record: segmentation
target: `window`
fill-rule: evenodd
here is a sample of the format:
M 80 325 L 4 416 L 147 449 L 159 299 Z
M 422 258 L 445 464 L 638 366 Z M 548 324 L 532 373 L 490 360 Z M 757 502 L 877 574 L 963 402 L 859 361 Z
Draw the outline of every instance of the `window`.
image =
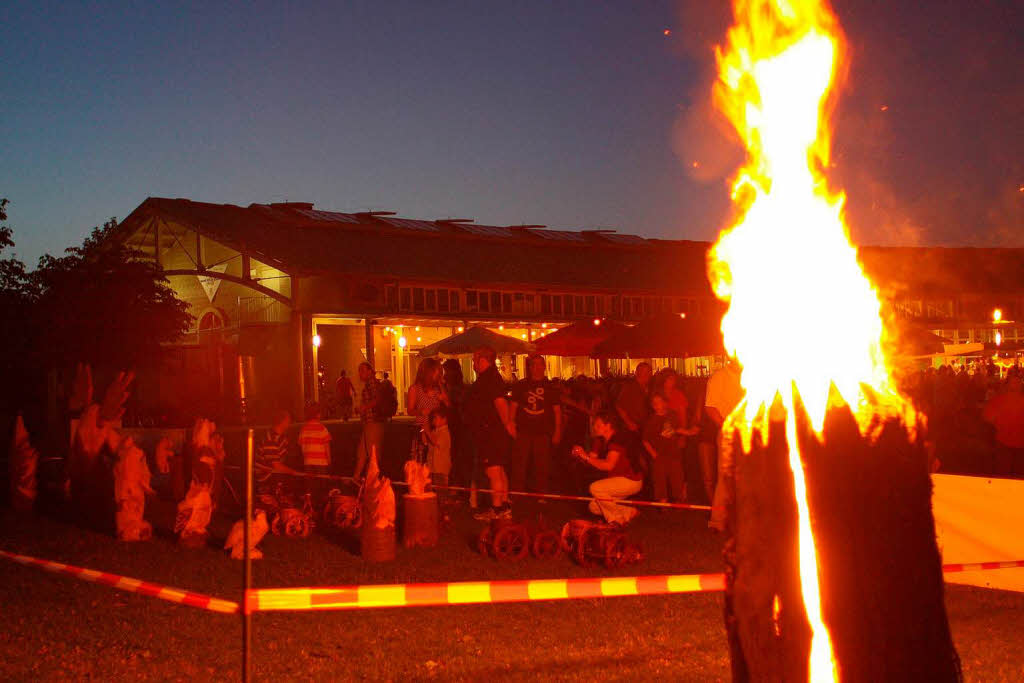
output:
M 411 310 L 412 306 L 411 290 L 407 287 L 403 287 L 400 291 L 401 298 L 400 307 L 401 310 Z
M 460 310 L 459 299 L 459 293 L 455 290 L 449 291 L 449 296 L 450 310 L 453 312 L 457 312 Z
M 497 313 L 501 311 L 501 296 L 499 292 L 490 292 L 490 307 L 492 312 Z
M 573 299 L 572 295 L 564 295 L 564 310 L 566 315 L 569 316 L 573 315 L 574 310 L 573 305 Z
M 584 311 L 584 297 L 581 295 L 576 295 L 574 298 L 574 310 L 577 315 L 581 315 Z
M 513 309 L 512 304 L 512 295 L 508 293 L 504 293 L 501 298 L 502 298 L 501 311 L 506 312 L 512 312 Z
M 587 296 L 585 299 L 585 312 L 588 314 L 594 314 L 596 311 L 596 304 L 594 296 Z
M 478 308 L 478 292 L 474 290 L 466 290 L 466 302 L 467 310 L 472 311 L 476 311 Z
M 447 312 L 449 309 L 449 292 L 445 289 L 439 289 L 437 292 L 437 309 L 441 312 Z
M 551 310 L 551 296 L 547 294 L 540 295 L 540 299 L 541 315 L 550 315 L 552 311 Z
M 437 294 L 436 290 L 432 289 L 427 289 L 425 292 L 425 309 L 428 311 L 437 311 Z
M 482 312 L 489 312 L 490 308 L 489 301 L 489 296 L 487 292 L 480 292 L 479 297 L 478 310 Z
M 610 303 L 610 310 L 612 315 L 616 316 L 620 315 L 620 298 L 617 296 L 612 296 Z
M 413 288 L 412 292 L 413 304 L 413 311 L 424 311 L 424 290 L 421 288 Z
M 563 300 L 561 295 L 556 295 L 552 297 L 552 310 L 555 315 L 562 315 L 563 309 Z
M 398 305 L 398 294 L 396 286 L 385 286 L 385 299 L 387 308 L 392 309 L 396 309 Z

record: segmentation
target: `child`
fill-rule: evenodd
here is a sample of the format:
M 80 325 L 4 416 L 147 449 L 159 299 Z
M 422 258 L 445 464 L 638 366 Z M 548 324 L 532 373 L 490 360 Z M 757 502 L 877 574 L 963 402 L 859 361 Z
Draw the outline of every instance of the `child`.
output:
M 652 473 L 655 499 L 660 502 L 668 502 L 670 489 L 674 502 L 686 502 L 686 488 L 682 458 L 678 435 L 692 435 L 695 431 L 680 427 L 678 416 L 669 410 L 668 400 L 661 394 L 653 394 L 652 399 L 653 413 L 644 424 L 642 433 L 643 445 L 653 462 Z
M 302 454 L 304 471 L 308 474 L 317 474 L 324 475 L 328 474 L 331 462 L 330 445 L 331 437 L 327 429 L 320 421 L 320 408 L 318 404 L 310 404 L 306 410 L 306 420 L 300 430 L 298 437 L 299 446 Z M 307 493 L 317 493 L 326 487 L 323 480 L 308 477 L 307 486 Z
M 427 447 L 427 464 L 430 470 L 432 482 L 435 486 L 444 487 L 448 486 L 448 478 L 451 468 L 451 438 L 448 425 L 447 411 L 444 406 L 440 406 L 429 412 L 429 430 L 423 430 L 424 441 Z

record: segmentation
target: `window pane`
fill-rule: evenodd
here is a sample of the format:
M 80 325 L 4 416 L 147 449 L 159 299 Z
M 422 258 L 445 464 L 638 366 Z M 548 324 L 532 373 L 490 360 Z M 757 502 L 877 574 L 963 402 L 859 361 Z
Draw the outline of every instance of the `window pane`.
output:
M 553 313 L 556 315 L 561 315 L 563 311 L 563 300 L 561 295 L 556 295 L 552 297 L 552 301 Z
M 595 313 L 595 296 L 587 296 L 585 300 L 585 309 L 586 313 L 591 314 Z
M 459 293 L 455 290 L 451 290 L 449 293 L 450 307 L 451 312 L 457 312 L 460 310 L 459 299 Z
M 501 310 L 505 312 L 512 312 L 513 309 L 512 304 L 512 295 L 506 293 L 502 295 L 502 305 Z
M 411 292 L 410 288 L 404 287 L 400 289 L 401 299 L 400 310 L 411 310 Z
M 436 311 L 437 307 L 436 290 L 432 289 L 427 289 L 425 292 L 426 297 L 425 306 L 426 310 L 431 311 Z
M 490 310 L 489 301 L 489 296 L 487 292 L 480 292 L 478 310 L 482 312 L 487 312 Z
M 541 303 L 541 315 L 551 315 L 551 296 L 543 293 L 540 297 Z
M 447 312 L 449 309 L 449 303 L 448 290 L 444 289 L 439 289 L 437 292 L 437 307 L 439 311 L 443 312 Z
M 498 292 L 491 292 L 490 295 L 491 311 L 497 313 L 501 311 L 501 294 Z
M 424 311 L 424 290 L 421 288 L 413 288 L 413 311 Z

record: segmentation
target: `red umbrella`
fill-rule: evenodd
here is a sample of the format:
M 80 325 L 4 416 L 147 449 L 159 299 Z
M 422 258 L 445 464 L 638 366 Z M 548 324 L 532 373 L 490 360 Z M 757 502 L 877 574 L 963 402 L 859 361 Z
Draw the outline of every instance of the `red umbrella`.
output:
M 645 320 L 633 327 L 624 329 L 596 345 L 590 355 L 595 358 L 681 358 L 691 356 L 717 355 L 725 353 L 720 328 L 720 318 L 716 316 L 701 316 L 678 314 L 666 314 Z
M 591 320 L 581 321 L 574 323 L 542 337 L 535 341 L 535 345 L 537 352 L 543 355 L 570 357 L 590 356 L 595 346 L 612 335 L 628 328 L 624 324 L 608 320 L 595 319 Z

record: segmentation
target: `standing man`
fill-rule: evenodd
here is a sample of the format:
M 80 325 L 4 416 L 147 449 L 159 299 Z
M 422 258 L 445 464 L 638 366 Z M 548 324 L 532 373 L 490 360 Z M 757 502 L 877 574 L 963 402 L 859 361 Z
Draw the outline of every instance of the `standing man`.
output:
M 653 372 L 650 363 L 642 362 L 636 368 L 633 378 L 625 382 L 615 402 L 615 410 L 623 422 L 627 430 L 635 435 L 639 434 L 650 412 L 649 399 Z
M 508 486 L 507 466 L 512 443 L 516 436 L 516 429 L 507 395 L 506 386 L 495 365 L 496 353 L 491 347 L 482 347 L 473 354 L 473 366 L 478 377 L 469 389 L 465 402 L 465 426 L 479 463 L 487 475 L 492 493 L 492 507 L 475 515 L 477 519 L 511 518 L 511 508 L 507 498 Z
M 378 459 L 382 457 L 382 449 L 384 425 L 386 418 L 382 409 L 382 395 L 380 383 L 376 378 L 374 368 L 367 362 L 362 362 L 358 368 L 358 376 L 363 385 L 359 410 L 362 426 L 362 434 L 357 447 L 356 464 L 353 477 L 359 479 L 362 475 L 372 452 L 376 452 Z
M 511 487 L 518 491 L 524 491 L 532 463 L 534 479 L 533 492 L 546 493 L 548 489 L 552 447 L 561 442 L 561 409 L 559 392 L 545 375 L 546 364 L 542 356 L 533 353 L 526 360 L 527 377 L 514 385 L 511 391 L 511 405 L 517 433 L 511 468 Z
M 726 509 L 730 507 L 734 489 L 733 481 L 735 456 L 732 452 L 722 454 L 722 428 L 724 421 L 744 397 L 746 391 L 742 388 L 740 370 L 736 360 L 730 357 L 725 366 L 713 373 L 708 382 L 705 395 L 704 412 L 707 422 L 702 433 L 699 451 L 701 469 L 705 492 L 713 506 L 710 527 L 724 531 L 726 521 L 724 517 Z M 727 479 L 722 486 L 717 486 L 718 481 L 723 478 Z M 721 461 L 716 465 L 716 450 Z
M 353 411 L 354 397 L 355 392 L 353 384 L 348 378 L 345 370 L 341 370 L 335 386 L 341 420 L 347 421 L 351 416 Z

